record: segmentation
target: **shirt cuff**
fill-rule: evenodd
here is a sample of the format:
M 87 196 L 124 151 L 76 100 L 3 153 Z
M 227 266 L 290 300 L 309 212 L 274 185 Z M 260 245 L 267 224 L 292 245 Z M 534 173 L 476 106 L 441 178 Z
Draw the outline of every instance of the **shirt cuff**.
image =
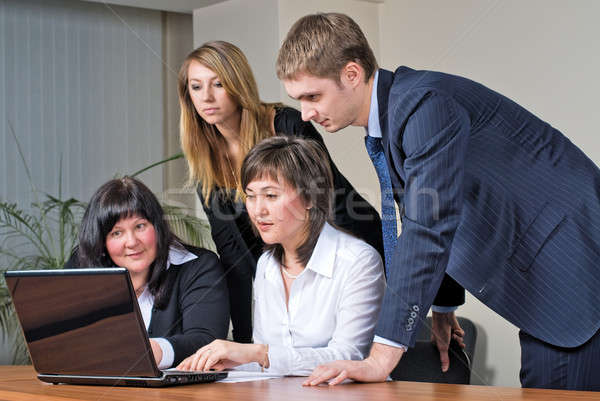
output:
M 438 313 L 446 313 L 455 312 L 458 308 L 458 306 L 442 306 L 432 305 L 431 308 L 432 311 Z
M 239 371 L 252 372 L 260 372 L 265 369 L 263 369 L 257 362 L 252 362 L 240 365 L 239 365 L 233 368 L 233 370 Z
M 289 351 L 287 347 L 279 345 L 274 345 L 270 344 L 268 350 L 269 368 L 265 370 L 271 373 L 274 373 L 286 375 L 291 371 L 292 365 L 292 358 Z
M 403 349 L 405 353 L 408 349 L 409 348 L 405 345 L 376 335 L 374 338 L 373 342 L 375 342 L 386 345 L 394 347 Z
M 158 369 L 166 369 L 171 367 L 174 361 L 174 350 L 172 345 L 169 341 L 164 338 L 152 338 L 160 347 L 162 351 L 162 359 L 158 365 Z

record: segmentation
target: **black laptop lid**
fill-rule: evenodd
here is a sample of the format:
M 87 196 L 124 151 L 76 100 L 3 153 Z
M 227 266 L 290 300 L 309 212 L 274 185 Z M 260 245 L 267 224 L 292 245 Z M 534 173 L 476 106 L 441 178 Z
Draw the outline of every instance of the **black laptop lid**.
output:
M 139 313 L 137 301 L 126 269 L 120 268 L 23 271 L 5 272 L 5 278 L 23 330 L 34 366 L 38 373 L 49 374 L 104 376 L 131 376 L 156 377 L 160 375 L 148 345 L 147 334 Z

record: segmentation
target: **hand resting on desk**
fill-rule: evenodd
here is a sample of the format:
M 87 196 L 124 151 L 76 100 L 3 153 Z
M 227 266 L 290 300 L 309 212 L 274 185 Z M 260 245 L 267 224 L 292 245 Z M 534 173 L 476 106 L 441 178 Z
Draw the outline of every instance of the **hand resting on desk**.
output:
M 362 361 L 337 361 L 318 366 L 307 380 L 303 382 L 303 386 L 314 386 L 327 381 L 331 385 L 339 384 L 348 379 L 365 382 L 382 382 L 386 381 L 389 374 L 397 364 L 404 352 L 404 349 L 377 343 L 373 343 L 369 357 Z
M 257 362 L 263 366 L 268 367 L 268 358 L 267 354 L 268 350 L 267 346 L 262 344 L 243 344 L 222 340 L 216 340 L 199 349 L 192 355 L 182 361 L 177 367 L 178 370 L 201 371 L 215 370 L 219 371 L 235 367 L 239 365 L 253 362 Z
M 365 382 L 384 382 L 400 360 L 404 353 L 403 349 L 378 343 L 373 343 L 369 357 L 362 361 L 337 361 L 318 366 L 307 380 L 302 383 L 306 386 L 313 386 L 327 381 L 331 385 L 336 385 L 347 379 Z M 444 313 L 433 312 L 432 329 L 432 341 L 437 347 L 440 353 L 441 369 L 445 373 L 450 366 L 448 351 L 451 338 L 457 342 L 464 349 L 464 333 L 455 316 L 454 312 Z

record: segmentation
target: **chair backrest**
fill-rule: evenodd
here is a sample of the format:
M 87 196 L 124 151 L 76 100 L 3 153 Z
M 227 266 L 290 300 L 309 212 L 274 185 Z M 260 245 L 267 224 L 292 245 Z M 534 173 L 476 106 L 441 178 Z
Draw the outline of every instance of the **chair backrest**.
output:
M 452 341 L 449 349 L 450 363 L 449 371 L 442 373 L 441 368 L 439 353 L 435 345 L 430 342 L 432 318 L 428 317 L 421 325 L 414 348 L 410 348 L 403 356 L 400 362 L 392 372 L 390 377 L 394 380 L 462 384 L 469 384 L 477 334 L 476 326 L 469 319 L 462 317 L 457 318 L 461 327 L 465 331 L 464 342 L 466 346 L 463 350 L 456 342 Z

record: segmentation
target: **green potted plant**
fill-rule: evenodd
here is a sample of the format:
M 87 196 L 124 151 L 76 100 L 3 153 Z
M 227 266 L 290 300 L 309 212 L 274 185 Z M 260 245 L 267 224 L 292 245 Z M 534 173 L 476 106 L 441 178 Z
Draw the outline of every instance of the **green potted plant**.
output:
M 4 258 L 6 264 L 0 271 L 26 269 L 62 268 L 69 256 L 77 240 L 77 228 L 84 205 L 73 198 L 65 200 L 44 193 L 46 199 L 42 202 L 34 202 L 31 206 L 31 211 L 27 212 L 13 203 L 0 202 L 0 256 Z M 0 364 L 26 364 L 29 360 L 26 349 L 14 311 L 3 277 L 2 276 L 0 290 Z
M 62 268 L 69 256 L 77 240 L 77 228 L 85 205 L 74 198 L 62 199 L 62 170 L 59 164 L 58 196 L 54 196 L 37 190 L 17 138 L 9 122 L 9 127 L 25 170 L 35 200 L 27 211 L 14 203 L 3 202 L 0 198 L 0 258 L 3 263 L 0 272 L 15 269 L 27 269 Z M 0 278 L 0 364 L 25 364 L 30 362 L 20 328 L 15 316 L 14 309 L 2 274 Z

